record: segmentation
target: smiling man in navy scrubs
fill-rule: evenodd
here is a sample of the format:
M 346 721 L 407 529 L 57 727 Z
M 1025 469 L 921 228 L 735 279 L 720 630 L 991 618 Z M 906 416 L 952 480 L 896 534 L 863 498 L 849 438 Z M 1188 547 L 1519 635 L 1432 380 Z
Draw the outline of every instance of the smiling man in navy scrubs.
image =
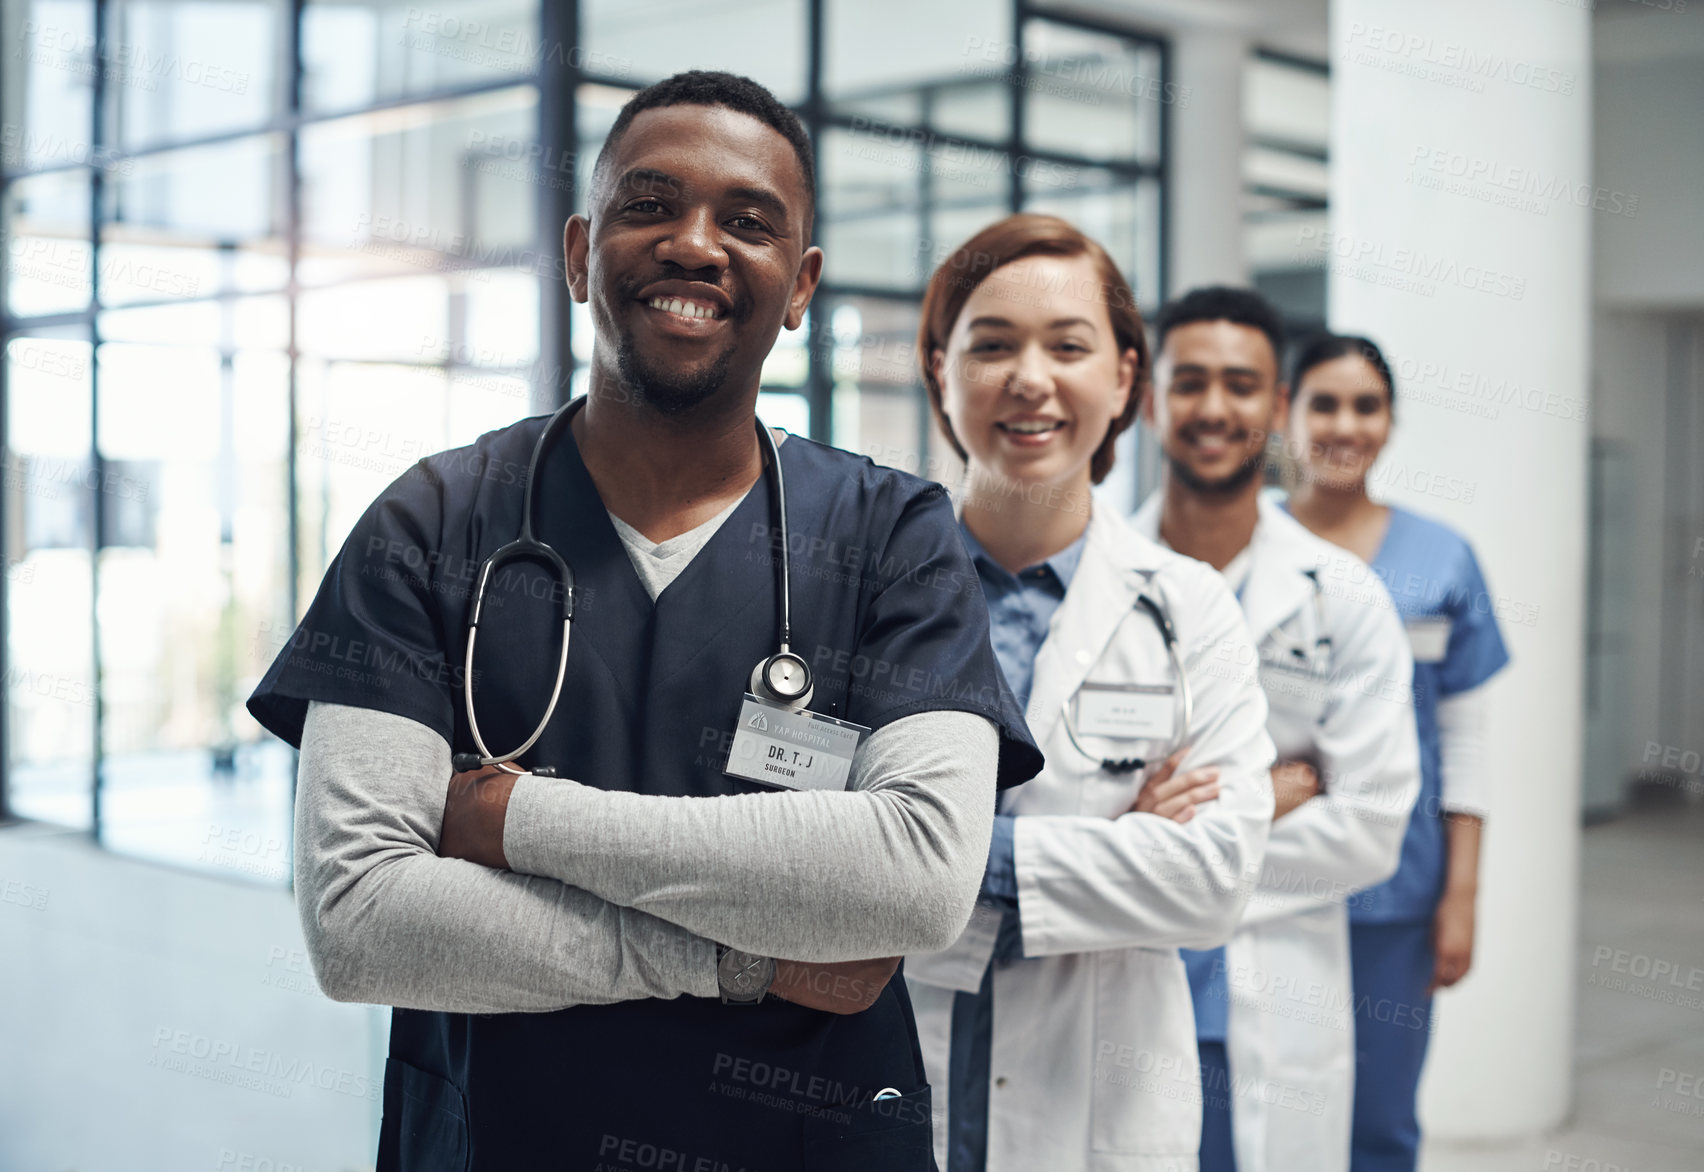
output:
M 968 920 L 986 859 L 995 789 L 1033 776 L 1041 762 L 992 655 L 983 600 L 941 487 L 796 436 L 777 436 L 790 532 L 792 649 L 814 671 L 813 713 L 867 728 L 841 785 L 777 790 L 725 773 L 756 665 L 780 642 L 775 501 L 755 412 L 761 366 L 781 327 L 799 328 L 823 265 L 810 241 L 815 193 L 809 142 L 796 118 L 755 82 L 723 74 L 689 72 L 639 92 L 617 118 L 595 168 L 587 215 L 571 218 L 564 237 L 569 285 L 598 327 L 588 395 L 539 458 L 535 530 L 575 572 L 573 632 L 559 707 L 521 767 L 554 767 L 557 778 L 484 770 L 452 775 L 451 754 L 475 750 L 462 693 L 469 612 L 480 562 L 519 532 L 527 467 L 546 417 L 528 419 L 422 461 L 383 492 L 354 527 L 296 633 L 248 703 L 262 724 L 302 749 L 297 802 L 296 894 L 315 973 L 332 998 L 394 1005 L 378 1167 L 419 1172 L 441 1169 L 931 1169 L 930 1099 L 896 955 L 949 945 Z M 513 562 L 495 575 L 481 614 L 472 681 L 482 737 L 499 754 L 521 744 L 545 712 L 561 646 L 560 595 L 543 563 Z

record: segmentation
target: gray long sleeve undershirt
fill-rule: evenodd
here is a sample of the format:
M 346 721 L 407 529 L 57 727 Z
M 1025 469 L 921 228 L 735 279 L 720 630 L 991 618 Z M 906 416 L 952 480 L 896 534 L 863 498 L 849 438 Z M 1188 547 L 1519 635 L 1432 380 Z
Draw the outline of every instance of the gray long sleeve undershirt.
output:
M 503 843 L 512 872 L 436 856 L 449 777 L 449 747 L 436 732 L 408 718 L 356 707 L 311 703 L 304 726 L 296 814 L 297 902 L 316 976 L 332 998 L 456 1012 L 546 1011 L 581 1004 L 716 993 L 713 940 L 776 957 L 819 962 L 897 955 L 946 947 L 963 929 L 979 886 L 990 835 L 999 741 L 993 723 L 973 713 L 940 710 L 907 716 L 871 733 L 855 757 L 847 792 L 762 794 L 711 798 L 650 797 L 525 776 L 512 793 Z M 610 514 L 639 576 L 653 599 L 687 566 L 736 506 L 731 505 L 697 528 L 658 544 Z
M 675 923 L 549 878 L 491 869 L 435 854 L 451 770 L 448 744 L 429 727 L 387 712 L 315 702 L 308 707 L 298 780 L 295 857 L 297 900 L 309 954 L 322 988 L 333 999 L 455 1012 L 532 1012 L 642 998 L 716 995 L 713 944 Z M 597 861 L 585 866 L 590 885 L 624 890 L 748 950 L 805 961 L 897 955 L 911 950 L 918 923 L 954 937 L 969 913 L 987 851 L 998 740 L 991 723 L 973 713 L 917 713 L 876 730 L 860 749 L 850 784 L 878 792 L 817 795 L 783 793 L 722 798 L 644 798 L 649 827 L 615 827 L 616 807 L 584 803 L 587 825 L 574 833 Z M 522 802 L 533 851 L 550 855 L 553 818 Z M 619 851 L 648 833 L 668 837 L 668 859 L 622 859 Z M 816 889 L 800 891 L 798 862 L 807 855 Z M 798 801 L 811 796 L 841 799 L 832 809 Z M 882 816 L 859 809 L 861 801 L 892 808 Z M 524 778 L 513 796 L 533 785 L 569 785 Z M 848 912 L 823 915 L 842 896 Z M 705 816 L 668 816 L 689 806 Z M 656 878 L 683 873 L 659 891 Z

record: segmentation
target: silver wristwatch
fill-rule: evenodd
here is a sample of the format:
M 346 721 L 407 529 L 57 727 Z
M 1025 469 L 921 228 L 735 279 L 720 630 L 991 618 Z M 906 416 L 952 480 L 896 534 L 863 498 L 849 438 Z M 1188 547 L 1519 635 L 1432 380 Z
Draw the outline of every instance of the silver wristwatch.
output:
M 773 982 L 776 967 L 774 959 L 734 949 L 717 944 L 717 971 L 721 1000 L 725 1004 L 757 1004 L 761 1001 Z

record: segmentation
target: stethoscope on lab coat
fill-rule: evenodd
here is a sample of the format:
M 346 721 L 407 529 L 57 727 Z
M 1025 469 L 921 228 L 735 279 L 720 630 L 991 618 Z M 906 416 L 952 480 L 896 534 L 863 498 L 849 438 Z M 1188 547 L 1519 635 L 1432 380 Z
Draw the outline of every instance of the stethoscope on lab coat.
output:
M 1181 714 L 1174 708 L 1172 732 L 1166 756 L 1180 747 L 1192 721 L 1192 690 L 1178 650 L 1175 630 L 1166 609 L 1146 592 L 1136 598 L 1134 606 L 1145 611 L 1149 615 L 1160 634 L 1181 693 Z M 1079 741 L 1072 712 L 1073 698 L 1067 698 L 1062 707 L 1062 722 L 1071 745 L 1086 759 L 1097 762 L 1102 770 L 1116 774 L 1123 774 L 1146 768 L 1147 758 L 1103 758 L 1088 751 Z
M 1150 594 L 1142 593 L 1135 599 L 1135 606 L 1147 612 L 1161 635 L 1181 696 L 1180 711 L 1174 709 L 1173 727 L 1166 756 L 1181 746 L 1191 724 L 1192 692 L 1177 646 L 1175 630 L 1165 609 Z M 1315 637 L 1310 645 L 1275 627 L 1269 634 L 1283 644 L 1293 658 L 1311 671 L 1320 670 L 1317 662 L 1322 655 L 1329 666 L 1332 641 L 1326 630 L 1322 588 L 1317 570 L 1306 570 L 1312 589 Z M 1062 721 L 1069 740 L 1074 749 L 1086 759 L 1097 762 L 1102 770 L 1115 774 L 1130 773 L 1147 767 L 1148 759 L 1140 757 L 1104 758 L 1087 750 L 1079 740 L 1072 712 L 1072 699 L 1066 699 L 1062 709 Z
M 1307 641 L 1297 639 L 1275 626 L 1268 635 L 1278 640 L 1290 654 L 1291 658 L 1310 672 L 1328 675 L 1333 641 L 1327 633 L 1323 599 L 1324 593 L 1317 568 L 1301 571 L 1311 582 L 1315 637 L 1310 646 Z M 1319 663 L 1322 657 L 1326 666 L 1322 668 Z
M 497 549 L 482 562 L 468 627 L 464 669 L 464 702 L 471 735 L 479 751 L 454 754 L 451 767 L 458 773 L 494 765 L 514 774 L 528 772 L 541 777 L 556 777 L 554 769 L 547 767 L 523 770 L 507 764 L 533 747 L 548 726 L 560 697 L 567 663 L 573 613 L 574 577 L 571 567 L 549 544 L 534 537 L 532 520 L 541 454 L 587 399 L 583 395 L 559 409 L 545 425 L 535 444 L 528 467 L 520 533 L 515 539 Z M 531 734 L 520 746 L 505 754 L 494 754 L 483 740 L 475 715 L 472 680 L 476 637 L 487 586 L 497 565 L 521 557 L 537 558 L 549 563 L 562 590 L 562 637 L 555 679 L 545 713 Z M 790 650 L 790 563 L 785 491 L 778 447 L 770 431 L 759 418 L 755 425 L 767 454 L 767 470 L 772 514 L 776 517 L 779 541 L 778 651 L 758 662 L 751 674 L 750 689 L 756 695 L 796 711 L 808 707 L 814 688 L 811 670 L 804 659 Z

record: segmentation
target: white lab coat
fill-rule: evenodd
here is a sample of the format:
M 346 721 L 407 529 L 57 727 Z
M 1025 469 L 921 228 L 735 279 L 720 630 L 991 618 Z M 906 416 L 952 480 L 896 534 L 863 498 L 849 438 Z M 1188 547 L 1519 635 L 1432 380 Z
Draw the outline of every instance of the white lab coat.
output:
M 1324 573 L 1318 593 L 1306 571 L 1354 556 L 1316 536 L 1263 495 L 1241 599 L 1249 629 L 1261 652 L 1261 676 L 1269 704 L 1268 728 L 1280 760 L 1308 759 L 1319 770 L 1324 791 L 1273 824 L 1260 881 L 1225 952 L 1230 1001 L 1226 1043 L 1231 1082 L 1234 1148 L 1239 1172 L 1346 1172 L 1349 1165 L 1354 1063 L 1353 1012 L 1345 899 L 1393 874 L 1420 782 L 1410 644 L 1394 606 L 1371 572 L 1350 575 L 1354 592 L 1335 591 Z M 1162 501 L 1156 492 L 1132 520 L 1139 532 L 1156 538 Z M 1329 653 L 1315 646 L 1320 634 L 1330 637 Z
M 1141 538 L 1111 508 L 1096 505 L 1079 564 L 1037 657 L 1027 721 L 1047 760 L 1042 773 L 1010 794 L 1006 811 L 1015 815 L 1015 860 L 1024 958 L 995 965 L 987 1172 L 1189 1172 L 1196 1168 L 1200 1125 L 1200 1085 L 1188 980 L 1175 948 L 1216 946 L 1232 933 L 1257 875 L 1272 812 L 1265 702 L 1252 669 L 1253 645 L 1233 596 L 1213 569 Z M 1221 795 L 1183 825 L 1149 813 L 1127 813 L 1147 772 L 1110 773 L 1071 748 L 1060 711 L 1083 682 L 1173 684 L 1172 669 L 1156 624 L 1134 602 L 1146 590 L 1170 613 L 1194 692 L 1188 754 L 1179 768 L 1219 766 Z M 906 957 L 905 970 L 935 1104 L 937 1160 L 947 1168 L 948 1059 L 954 994 L 977 990 L 992 953 L 1000 913 L 981 905 L 959 942 L 943 952 Z M 1164 759 L 1168 743 L 1082 739 L 1085 748 L 1108 756 Z M 1242 667 L 1213 671 L 1190 647 L 1222 649 Z

